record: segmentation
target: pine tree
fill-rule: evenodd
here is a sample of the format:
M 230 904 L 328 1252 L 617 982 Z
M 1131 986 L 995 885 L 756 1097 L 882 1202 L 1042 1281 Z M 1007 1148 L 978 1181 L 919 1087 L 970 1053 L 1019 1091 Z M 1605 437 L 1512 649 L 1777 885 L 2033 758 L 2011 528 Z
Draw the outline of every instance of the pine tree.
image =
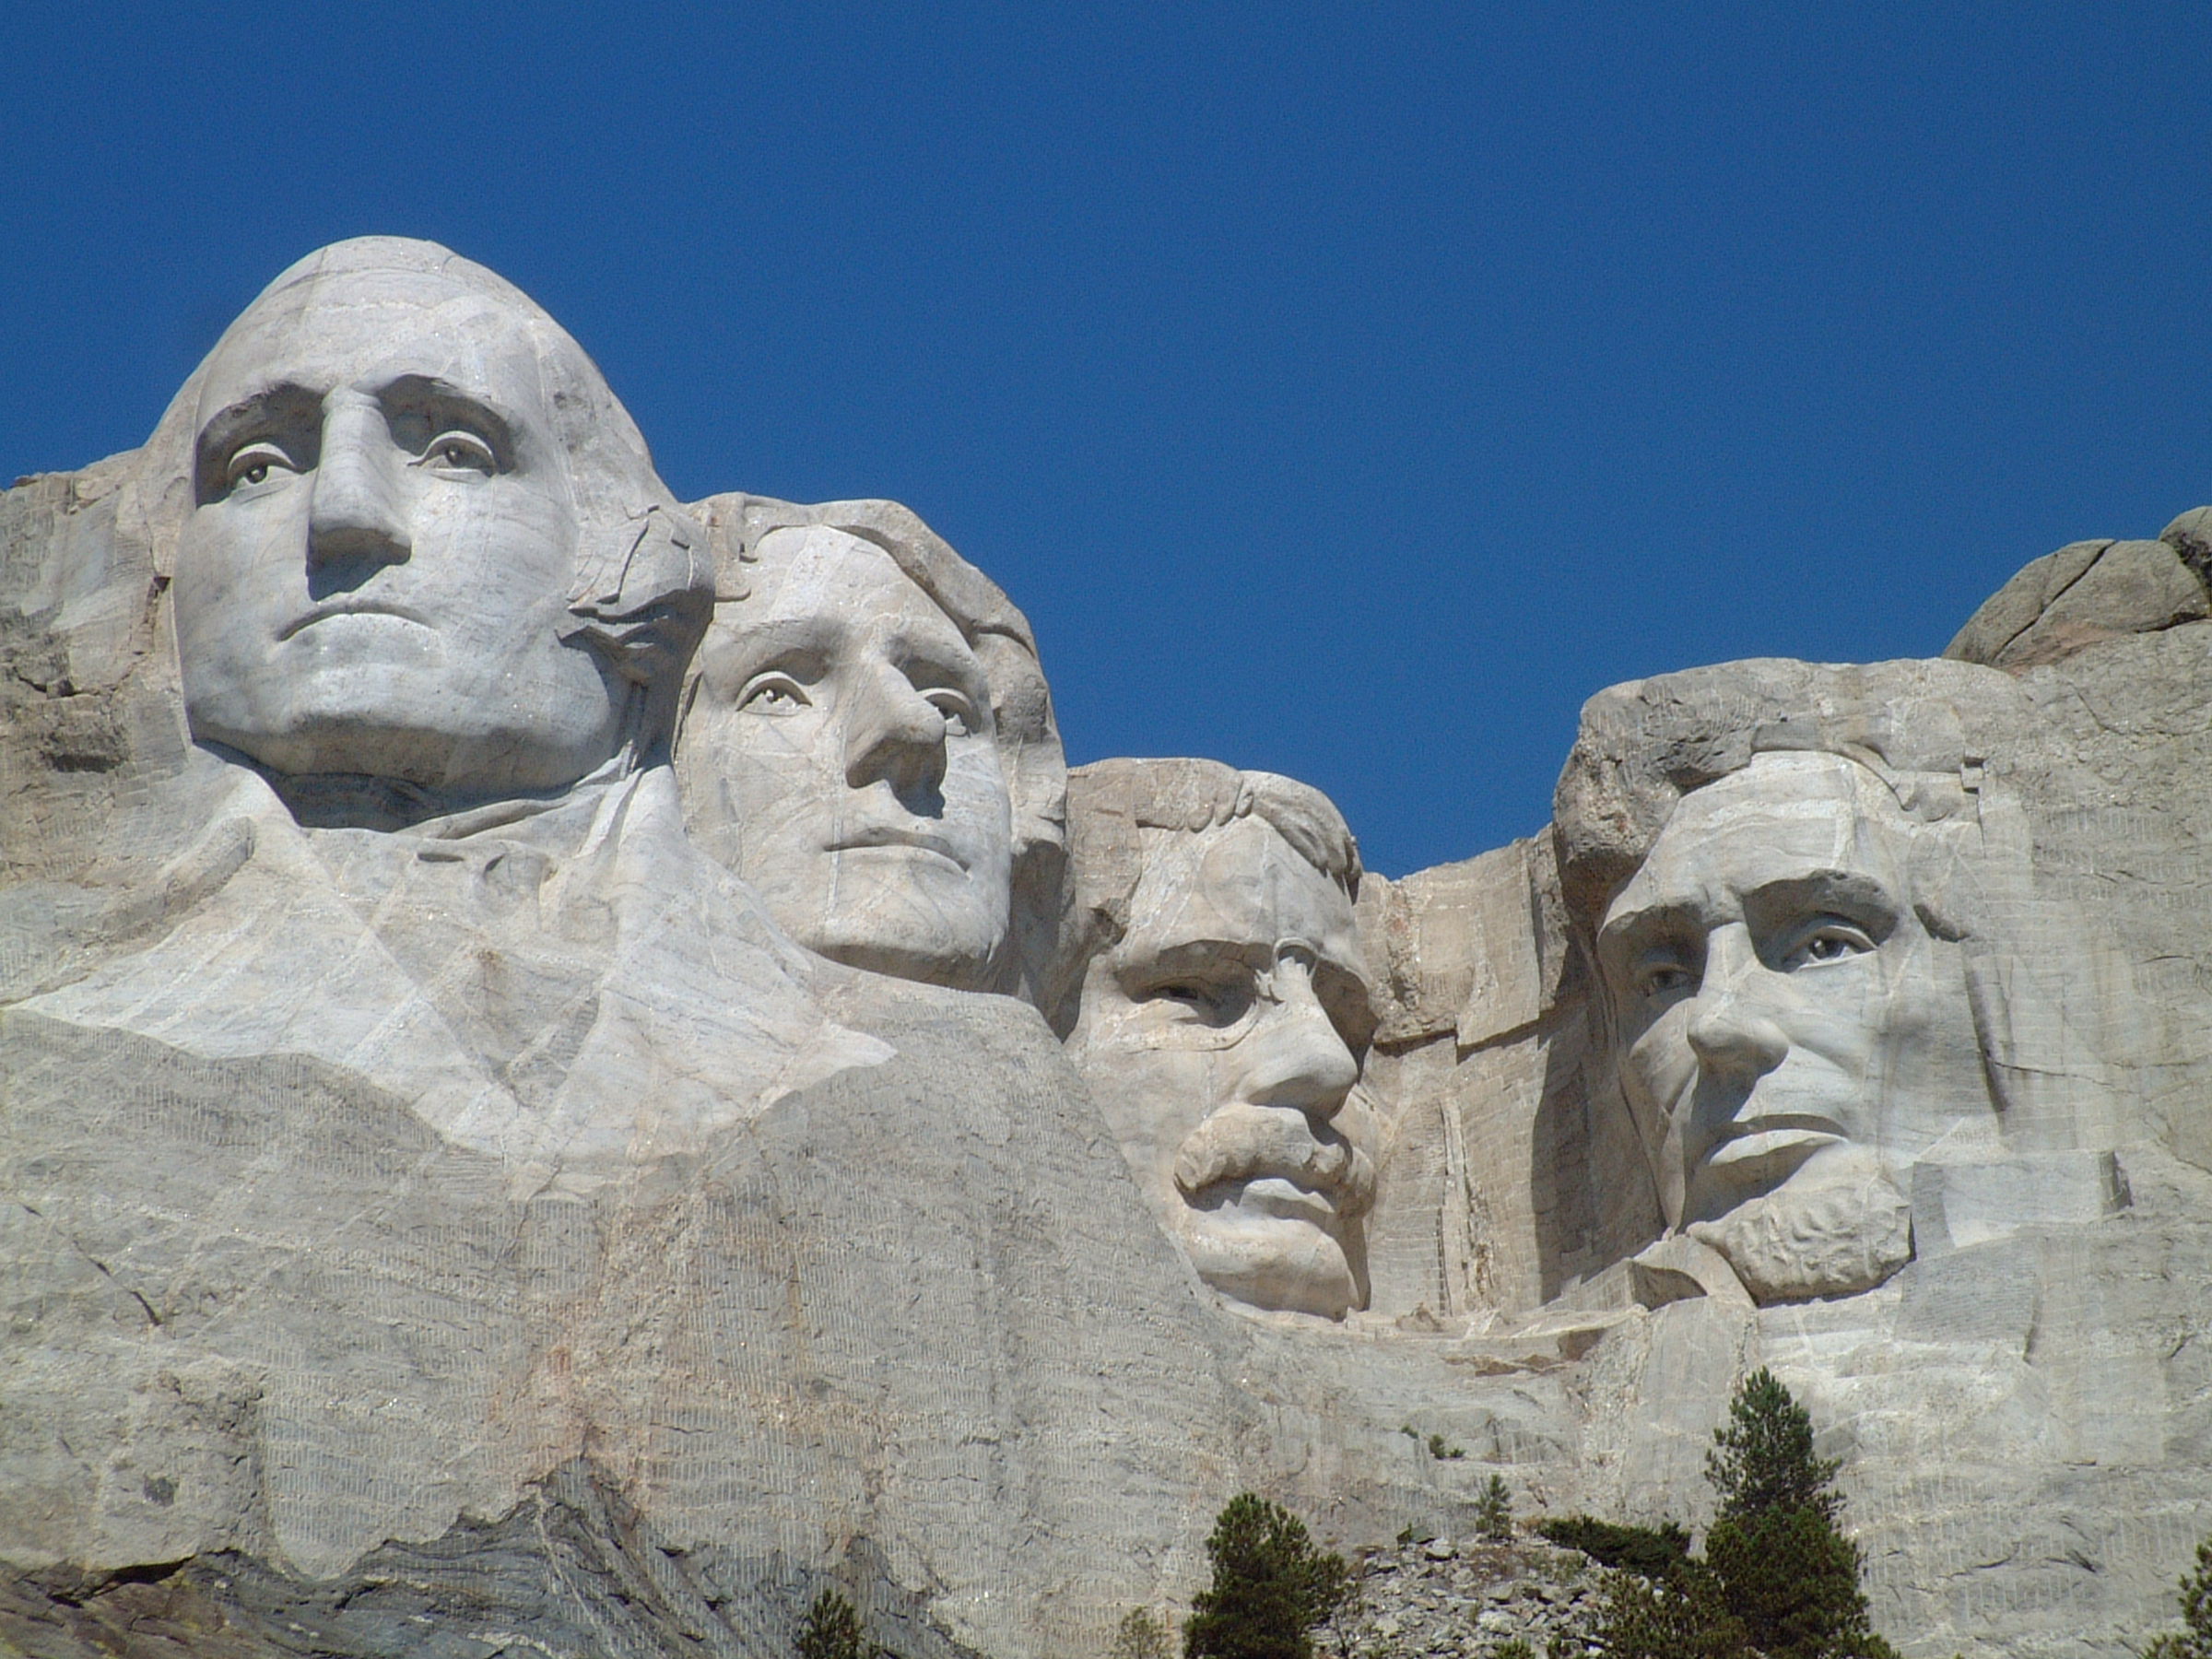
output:
M 1139 1607 L 1132 1610 L 1120 1621 L 1108 1659 L 1170 1659 L 1171 1649 L 1169 1630 L 1164 1620 L 1148 1609 Z
M 1312 1633 L 1334 1613 L 1351 1589 L 1344 1559 L 1313 1545 L 1303 1524 L 1284 1509 L 1250 1492 L 1234 1497 L 1220 1513 L 1206 1547 L 1214 1570 L 1210 1585 L 1196 1595 L 1184 1632 L 1185 1659 L 1312 1659 Z
M 1626 1570 L 1609 1572 L 1592 1634 L 1606 1659 L 1755 1659 L 1745 1627 L 1725 1606 L 1716 1579 L 1699 1563 L 1684 1561 L 1665 1580 L 1653 1581 Z
M 1513 1535 L 1513 1522 L 1510 1492 L 1500 1475 L 1494 1471 L 1477 1495 L 1476 1522 L 1479 1535 L 1487 1542 L 1510 1542 Z
M 1708 1459 L 1707 1477 L 1722 1501 L 1706 1541 L 1705 1564 L 1730 1615 L 1740 1621 L 1751 1645 L 1769 1659 L 1894 1659 L 1893 1651 L 1871 1630 L 1868 1608 L 1858 1583 L 1861 1560 L 1857 1546 L 1837 1530 L 1842 1499 L 1831 1487 L 1841 1463 L 1816 1456 L 1810 1416 L 1769 1371 L 1761 1368 L 1739 1388 Z
M 2196 1547 L 2194 1571 L 2180 1582 L 2179 1594 L 2186 1631 L 2159 1636 L 2143 1653 L 2143 1659 L 2212 1659 L 2212 1538 L 2207 1538 Z
M 876 1653 L 866 1641 L 858 1613 L 852 1603 L 836 1590 L 824 1589 L 811 1602 L 794 1642 L 797 1659 L 876 1659 Z

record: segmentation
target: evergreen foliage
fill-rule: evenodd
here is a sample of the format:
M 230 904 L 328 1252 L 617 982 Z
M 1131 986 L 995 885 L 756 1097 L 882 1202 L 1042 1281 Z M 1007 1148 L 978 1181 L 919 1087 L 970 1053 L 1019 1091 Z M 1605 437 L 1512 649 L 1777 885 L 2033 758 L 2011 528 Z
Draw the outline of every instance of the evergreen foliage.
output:
M 1669 1519 L 1656 1528 L 1619 1524 L 1583 1515 L 1545 1520 L 1535 1530 L 1549 1542 L 1580 1551 L 1606 1567 L 1625 1571 L 1659 1583 L 1672 1579 L 1688 1560 L 1690 1535 L 1679 1524 Z
M 1670 1577 L 1658 1583 L 1624 1570 L 1609 1575 L 1593 1634 L 1606 1659 L 1756 1659 L 1744 1625 L 1728 1611 L 1713 1576 L 1700 1564 L 1684 1559 Z
M 1478 1532 L 1484 1540 L 1489 1542 L 1508 1542 L 1513 1537 L 1513 1522 L 1510 1492 L 1500 1475 L 1494 1471 L 1477 1494 L 1476 1518 Z
M 1254 1493 L 1236 1496 L 1221 1512 L 1206 1547 L 1214 1570 L 1210 1585 L 1196 1595 L 1184 1631 L 1185 1659 L 1312 1659 L 1312 1634 L 1343 1603 L 1350 1590 L 1348 1568 L 1341 1557 L 1316 1547 L 1297 1517 Z
M 1129 1612 L 1121 1621 L 1110 1651 L 1109 1659 L 1171 1659 L 1171 1645 L 1169 1630 L 1164 1620 L 1148 1609 L 1137 1608 Z
M 2180 1582 L 2179 1595 L 2186 1630 L 2160 1636 L 2143 1651 L 2143 1659 L 2212 1659 L 2212 1538 L 2207 1538 L 2196 1547 L 2194 1571 Z
M 797 1659 L 878 1659 L 880 1652 L 867 1642 L 857 1610 L 843 1594 L 827 1588 L 813 1598 L 794 1641 Z
M 1729 1425 L 1714 1432 L 1715 1445 L 1707 1457 L 1707 1478 L 1720 1499 L 1719 1514 L 1725 1517 L 1771 1512 L 1787 1509 L 1812 1509 L 1832 1523 L 1840 1516 L 1841 1499 L 1830 1486 L 1841 1467 L 1840 1460 L 1821 1459 L 1814 1454 L 1814 1433 L 1809 1415 L 1769 1371 L 1762 1368 L 1745 1380 L 1731 1403 Z

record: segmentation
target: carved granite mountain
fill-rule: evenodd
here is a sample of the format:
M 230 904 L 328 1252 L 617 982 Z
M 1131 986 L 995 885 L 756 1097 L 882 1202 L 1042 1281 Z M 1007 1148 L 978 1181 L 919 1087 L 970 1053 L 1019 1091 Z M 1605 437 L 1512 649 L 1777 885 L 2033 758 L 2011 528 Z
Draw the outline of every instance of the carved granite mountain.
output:
M 1866 1550 L 1877 1623 L 1909 1654 L 2117 1655 L 2161 1622 L 2212 1492 L 2212 652 L 2200 511 L 2153 541 L 2081 544 L 2028 567 L 1933 661 L 1845 666 L 1742 662 L 1616 687 L 1590 700 L 1544 835 L 1395 881 L 1361 872 L 1350 826 L 1304 785 L 1198 760 L 1107 761 L 1067 779 L 1035 634 L 1007 595 L 895 503 L 670 498 L 638 432 L 575 341 L 498 276 L 430 244 L 367 238 L 301 261 L 232 326 L 141 450 L 0 494 L 0 1645 L 42 1654 L 782 1654 L 806 1599 L 836 1584 L 907 1659 L 1100 1652 L 1124 1611 L 1186 1601 L 1220 1503 L 1256 1487 L 1347 1546 L 1469 1531 L 1476 1491 L 1502 1472 L 1519 1510 L 1701 1518 L 1703 1448 L 1736 1379 L 1765 1362 L 1812 1406 Z

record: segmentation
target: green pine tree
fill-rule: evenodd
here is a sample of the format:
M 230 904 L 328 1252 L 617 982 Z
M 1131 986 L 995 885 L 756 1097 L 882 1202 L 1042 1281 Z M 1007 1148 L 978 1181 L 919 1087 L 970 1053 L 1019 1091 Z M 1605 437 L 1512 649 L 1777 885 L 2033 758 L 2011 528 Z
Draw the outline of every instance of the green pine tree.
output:
M 1170 1633 L 1166 1622 L 1151 1610 L 1140 1607 L 1132 1610 L 1120 1621 L 1108 1659 L 1171 1659 Z
M 1706 1541 L 1705 1564 L 1730 1615 L 1741 1623 L 1750 1645 L 1768 1659 L 1894 1659 L 1893 1650 L 1871 1630 L 1868 1608 L 1858 1583 L 1861 1560 L 1857 1546 L 1837 1530 L 1843 1500 L 1831 1485 L 1841 1464 L 1816 1456 L 1810 1416 L 1763 1367 L 1739 1387 L 1708 1459 L 1707 1477 L 1722 1501 Z
M 860 1618 L 853 1604 L 837 1590 L 824 1589 L 811 1602 L 794 1642 L 797 1659 L 876 1659 L 875 1652 L 866 1641 Z
M 2194 1571 L 2180 1582 L 2179 1595 L 2186 1629 L 2184 1632 L 2161 1635 L 2143 1651 L 2143 1659 L 2212 1659 L 2212 1536 L 2197 1546 Z
M 1592 1634 L 1606 1659 L 1757 1659 L 1743 1624 L 1727 1609 L 1715 1577 L 1698 1562 L 1681 1561 L 1665 1579 L 1655 1581 L 1624 1570 L 1608 1573 Z
M 1206 1547 L 1214 1570 L 1211 1583 L 1194 1598 L 1193 1612 L 1184 1628 L 1185 1659 L 1312 1659 L 1312 1632 L 1336 1610 L 1350 1591 L 1348 1569 L 1341 1557 L 1314 1546 L 1303 1524 L 1284 1509 L 1250 1492 L 1234 1497 L 1220 1513 Z
M 1476 1522 L 1480 1537 L 1488 1542 L 1510 1542 L 1513 1535 L 1513 1520 L 1510 1491 L 1500 1474 L 1493 1472 L 1477 1495 Z

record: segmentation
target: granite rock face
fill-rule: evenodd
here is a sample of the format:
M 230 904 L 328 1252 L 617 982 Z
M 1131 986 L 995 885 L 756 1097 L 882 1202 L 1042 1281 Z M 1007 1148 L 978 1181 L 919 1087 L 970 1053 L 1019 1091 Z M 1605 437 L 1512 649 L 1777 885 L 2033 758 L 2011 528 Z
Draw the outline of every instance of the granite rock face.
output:
M 1763 1362 L 1808 1404 L 1846 1492 L 1880 1628 L 1909 1654 L 2120 1655 L 2166 1620 L 2171 1586 L 2212 1512 L 2212 512 L 2183 513 L 2157 541 L 2082 543 L 2031 564 L 1966 624 L 1947 660 L 1848 666 L 1747 661 L 1612 688 L 1590 700 L 1543 835 L 1395 880 L 1363 872 L 1343 818 L 1303 784 L 1196 760 L 1108 761 L 1067 775 L 1034 631 L 993 582 L 893 502 L 674 501 L 633 425 L 575 342 L 499 277 L 431 245 L 370 238 L 303 260 L 229 330 L 142 449 L 0 495 L 0 1646 L 42 1654 L 781 1654 L 813 1594 L 839 1586 L 907 1659 L 1101 1653 L 1124 1611 L 1187 1603 L 1214 1512 L 1241 1488 L 1279 1498 L 1340 1547 L 1472 1537 L 1476 1494 L 1501 1474 L 1519 1512 L 1704 1518 L 1703 1453 L 1735 1382 Z M 1384 1577 L 1419 1583 L 1420 1644 L 1547 1632 L 1580 1604 L 1418 1546 Z

